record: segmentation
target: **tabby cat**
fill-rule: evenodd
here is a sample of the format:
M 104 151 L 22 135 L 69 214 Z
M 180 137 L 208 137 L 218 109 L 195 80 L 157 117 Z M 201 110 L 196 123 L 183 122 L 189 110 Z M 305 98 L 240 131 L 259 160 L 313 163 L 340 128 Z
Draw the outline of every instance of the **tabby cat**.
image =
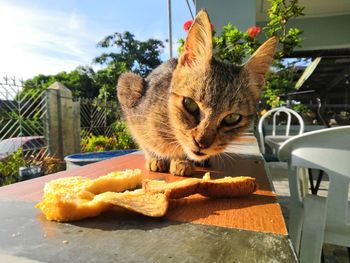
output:
M 202 161 L 223 151 L 237 135 L 241 133 L 249 124 L 252 117 L 255 113 L 265 75 L 273 59 L 278 40 L 274 37 L 267 40 L 252 56 L 243 66 L 236 66 L 213 58 L 212 29 L 207 12 L 203 10 L 198 13 L 185 41 L 183 51 L 178 59 L 171 59 L 158 67 L 145 79 L 133 73 L 126 73 L 120 76 L 117 87 L 117 95 L 130 131 L 145 153 L 146 157 L 146 168 L 152 171 L 161 172 L 169 171 L 173 174 L 183 176 L 192 174 L 193 169 L 193 161 Z

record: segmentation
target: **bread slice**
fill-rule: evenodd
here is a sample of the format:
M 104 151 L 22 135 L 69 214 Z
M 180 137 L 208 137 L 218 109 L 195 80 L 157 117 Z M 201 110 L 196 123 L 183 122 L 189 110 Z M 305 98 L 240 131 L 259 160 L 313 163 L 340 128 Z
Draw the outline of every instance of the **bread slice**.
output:
M 258 189 L 258 186 L 255 178 L 244 176 L 237 177 L 227 177 L 219 179 L 213 180 L 202 180 L 199 187 L 198 192 L 199 194 L 210 197 L 223 198 L 227 198 L 243 196 L 248 195 L 254 192 Z
M 228 198 L 242 196 L 250 194 L 257 190 L 258 186 L 255 178 L 243 176 L 237 177 L 227 177 L 220 179 L 212 180 L 209 173 L 206 173 L 202 179 L 193 178 L 185 179 L 180 181 L 168 183 L 160 181 L 150 180 L 144 180 L 143 187 L 146 192 L 152 193 L 156 193 L 167 192 L 170 199 L 177 199 L 185 197 L 194 194 L 199 194 L 210 197 L 221 198 Z
M 122 193 L 108 192 L 97 195 L 95 199 L 120 207 L 148 216 L 153 217 L 160 217 L 165 215 L 169 205 L 167 192 L 163 193 L 157 193 L 153 194 L 147 193 L 141 189 L 140 190 L 128 191 Z
M 91 179 L 78 176 L 61 178 L 45 183 L 43 200 L 37 206 L 45 215 L 48 220 L 63 221 L 79 220 L 84 218 L 97 216 L 102 212 L 109 209 L 114 205 L 118 205 L 116 200 L 120 200 L 124 208 L 124 199 L 128 199 L 132 202 L 141 198 L 139 195 L 132 196 L 127 192 L 124 197 L 121 195 L 125 193 L 115 193 L 127 190 L 132 190 L 142 185 L 142 175 L 140 170 L 128 170 L 121 172 L 114 172 L 96 179 Z M 151 202 L 157 202 L 159 197 L 152 199 L 148 195 L 144 198 Z M 103 196 L 99 196 L 104 192 L 108 192 L 109 199 L 103 199 Z M 156 214 L 161 214 L 161 212 L 153 212 L 149 215 Z M 114 193 L 116 198 L 111 198 Z M 167 195 L 163 194 L 165 200 Z
M 194 178 L 190 178 L 175 182 L 169 183 L 153 180 L 145 180 L 143 183 L 143 189 L 133 190 L 142 185 L 142 176 L 140 170 L 127 170 L 122 172 L 115 172 L 92 180 L 84 177 L 66 177 L 50 181 L 45 185 L 43 200 L 35 206 L 40 209 L 48 220 L 61 221 L 71 221 L 96 216 L 105 211 L 117 206 L 151 217 L 159 217 L 165 215 L 168 208 L 170 199 L 177 199 L 198 193 L 205 196 L 214 197 L 235 197 L 249 194 L 253 192 L 258 188 L 254 178 L 248 177 L 226 177 L 222 179 L 211 180 L 208 172 L 202 179 Z
M 189 178 L 184 180 L 168 183 L 164 181 L 150 180 L 147 179 L 143 181 L 143 188 L 145 192 L 152 193 L 163 193 L 167 192 L 169 199 L 178 199 L 192 195 L 198 193 L 198 190 L 202 179 L 196 178 Z

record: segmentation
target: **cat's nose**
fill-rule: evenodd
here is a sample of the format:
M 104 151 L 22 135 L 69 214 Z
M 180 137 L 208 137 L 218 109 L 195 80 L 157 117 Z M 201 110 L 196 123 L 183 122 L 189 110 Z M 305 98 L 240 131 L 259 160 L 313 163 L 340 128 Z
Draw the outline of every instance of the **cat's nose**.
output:
M 193 137 L 194 142 L 197 147 L 201 149 L 206 149 L 210 147 L 213 142 L 213 138 L 209 137 L 208 137 L 202 136 L 204 137 L 197 138 Z

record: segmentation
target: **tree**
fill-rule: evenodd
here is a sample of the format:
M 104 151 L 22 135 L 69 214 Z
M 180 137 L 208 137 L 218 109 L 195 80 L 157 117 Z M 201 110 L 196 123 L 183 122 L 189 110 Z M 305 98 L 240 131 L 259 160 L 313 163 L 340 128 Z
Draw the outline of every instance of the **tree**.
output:
M 93 98 L 98 97 L 102 99 L 115 100 L 116 96 L 115 90 L 118 77 L 123 73 L 128 71 L 132 71 L 139 74 L 144 77 L 148 75 L 151 71 L 161 63 L 160 54 L 164 46 L 161 40 L 149 39 L 145 41 L 136 40 L 133 34 L 129 32 L 117 33 L 107 36 L 98 43 L 98 47 L 107 48 L 117 47 L 115 52 L 104 53 L 93 59 L 93 62 L 105 66 L 105 67 L 95 72 L 90 66 L 80 66 L 70 72 L 63 72 L 53 75 L 44 75 L 40 74 L 31 79 L 25 81 L 21 96 L 36 95 L 38 90 L 44 90 L 56 81 L 60 82 L 72 91 L 74 97 L 78 97 Z
M 274 36 L 279 36 L 279 41 L 282 47 L 277 53 L 275 57 L 280 58 L 286 55 L 291 55 L 295 47 L 300 47 L 303 40 L 301 37 L 303 31 L 298 28 L 289 26 L 288 23 L 290 20 L 304 15 L 304 8 L 299 5 L 299 0 L 269 0 L 271 6 L 268 11 L 269 21 L 267 25 L 264 29 L 267 37 Z
M 118 52 L 104 53 L 94 59 L 94 62 L 99 64 L 106 65 L 109 67 L 114 65 L 115 67 L 119 68 L 121 67 L 120 62 L 126 70 L 130 70 L 144 77 L 148 75 L 154 68 L 161 64 L 160 54 L 162 49 L 164 46 L 162 41 L 154 39 L 150 39 L 143 41 L 136 40 L 134 35 L 127 31 L 123 33 L 117 33 L 107 36 L 98 43 L 98 47 L 106 48 L 117 47 Z
M 128 71 L 132 71 L 139 74 L 144 77 L 145 77 L 156 67 L 161 64 L 160 54 L 164 46 L 161 40 L 149 39 L 145 41 L 136 40 L 134 35 L 127 31 L 123 33 L 117 32 L 104 38 L 98 43 L 98 47 L 105 48 L 116 48 L 116 51 L 106 53 L 102 53 L 99 57 L 94 58 L 93 62 L 107 67 L 100 70 L 95 74 L 94 78 L 96 82 L 100 87 L 99 98 L 116 99 L 116 93 L 115 91 L 117 80 L 121 74 Z
M 85 66 L 79 66 L 74 70 L 68 73 L 63 71 L 54 75 L 44 75 L 40 74 L 31 79 L 24 82 L 23 90 L 21 96 L 28 93 L 35 91 L 39 89 L 45 89 L 57 81 L 61 83 L 71 90 L 74 97 L 80 97 L 93 98 L 97 96 L 99 92 L 99 86 L 95 84 L 94 78 L 95 72 L 91 67 Z

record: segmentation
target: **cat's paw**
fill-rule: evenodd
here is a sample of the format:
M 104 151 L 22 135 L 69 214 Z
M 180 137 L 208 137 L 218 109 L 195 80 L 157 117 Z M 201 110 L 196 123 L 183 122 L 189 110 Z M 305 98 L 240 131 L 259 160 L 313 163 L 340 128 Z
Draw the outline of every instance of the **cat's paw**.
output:
M 148 158 L 150 159 L 146 160 L 146 169 L 153 172 L 167 172 L 169 169 L 169 162 L 170 161 L 161 159 L 153 158 Z
M 193 166 L 192 162 L 186 160 L 172 159 L 170 163 L 170 167 L 169 172 L 174 175 L 183 176 L 188 176 L 192 174 L 193 172 Z

